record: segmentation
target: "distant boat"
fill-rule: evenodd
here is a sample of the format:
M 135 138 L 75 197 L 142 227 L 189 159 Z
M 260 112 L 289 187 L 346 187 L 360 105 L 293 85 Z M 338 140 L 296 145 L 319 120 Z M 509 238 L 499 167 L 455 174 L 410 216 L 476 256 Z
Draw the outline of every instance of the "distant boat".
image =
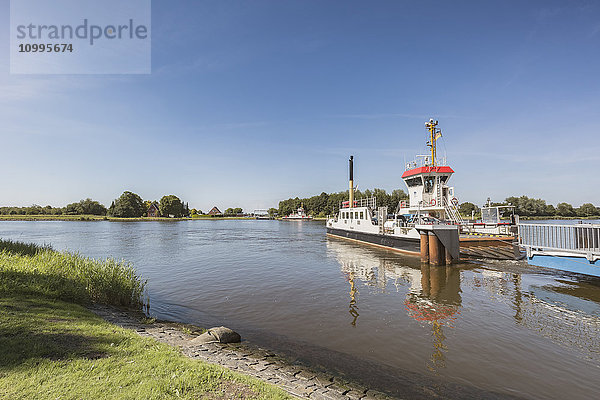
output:
M 304 209 L 303 208 L 302 203 L 301 206 L 297 209 L 296 213 L 291 213 L 290 215 L 282 217 L 282 220 L 311 220 L 314 218 L 311 216 L 306 214 Z

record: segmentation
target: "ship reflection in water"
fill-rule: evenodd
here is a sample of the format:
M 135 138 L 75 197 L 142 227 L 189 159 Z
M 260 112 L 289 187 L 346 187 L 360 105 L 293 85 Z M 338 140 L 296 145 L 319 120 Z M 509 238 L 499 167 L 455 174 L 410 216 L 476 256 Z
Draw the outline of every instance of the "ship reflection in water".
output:
M 378 257 L 367 250 L 340 242 L 334 238 L 328 242 L 328 249 L 335 252 L 350 286 L 350 293 L 349 311 L 351 318 L 351 325 L 356 326 L 359 315 L 357 280 L 368 286 L 375 288 L 382 293 L 386 293 L 388 281 L 392 281 L 396 287 L 402 283 L 407 283 L 411 286 L 404 302 L 405 309 L 412 319 L 430 327 L 433 340 L 433 351 L 426 367 L 431 371 L 445 367 L 445 354 L 447 347 L 444 343 L 445 338 L 444 328 L 452 328 L 452 324 L 460 314 L 461 301 L 460 288 L 460 272 L 456 267 L 446 266 L 431 266 L 423 263 L 420 268 L 398 265 L 392 260 Z
M 328 251 L 334 254 L 349 284 L 350 290 L 350 322 L 353 327 L 360 323 L 359 316 L 360 303 L 359 292 L 364 288 L 378 295 L 391 295 L 390 290 L 395 287 L 395 295 L 403 294 L 405 311 L 412 321 L 431 333 L 432 349 L 425 366 L 435 374 L 446 367 L 447 355 L 452 350 L 447 343 L 446 331 L 460 327 L 463 308 L 463 287 L 467 292 L 485 296 L 491 304 L 507 305 L 511 310 L 513 325 L 524 327 L 530 332 L 566 349 L 579 353 L 579 357 L 593 361 L 598 366 L 600 362 L 600 295 L 599 280 L 552 273 L 518 264 L 494 263 L 485 265 L 463 264 L 448 266 L 431 266 L 414 259 L 402 257 L 390 252 L 349 243 L 339 239 L 329 239 L 327 243 Z
M 421 267 L 421 286 L 418 292 L 413 289 L 408 294 L 404 304 L 409 314 L 413 319 L 430 324 L 434 343 L 434 350 L 427 366 L 432 372 L 445 366 L 445 357 L 444 352 L 448 350 L 443 341 L 447 338 L 444 334 L 444 327 L 452 328 L 452 324 L 460 313 L 461 300 L 460 293 L 460 274 L 457 269 L 449 266 L 431 266 L 424 263 Z

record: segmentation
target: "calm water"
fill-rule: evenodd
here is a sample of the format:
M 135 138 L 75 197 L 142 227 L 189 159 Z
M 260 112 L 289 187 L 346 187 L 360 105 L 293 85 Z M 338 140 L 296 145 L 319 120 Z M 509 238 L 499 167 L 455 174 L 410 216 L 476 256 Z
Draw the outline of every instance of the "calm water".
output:
M 324 223 L 312 222 L 240 221 L 122 222 L 0 222 L 0 237 L 50 244 L 56 249 L 75 251 L 91 257 L 114 257 L 131 261 L 148 282 L 153 315 L 207 326 L 224 324 L 240 332 L 250 342 L 280 350 L 296 360 L 341 373 L 372 386 L 411 398 L 436 393 L 453 398 L 487 398 L 494 397 L 591 399 L 600 396 L 600 280 L 534 268 L 518 262 L 495 262 L 443 267 L 422 267 L 418 260 L 326 237 Z

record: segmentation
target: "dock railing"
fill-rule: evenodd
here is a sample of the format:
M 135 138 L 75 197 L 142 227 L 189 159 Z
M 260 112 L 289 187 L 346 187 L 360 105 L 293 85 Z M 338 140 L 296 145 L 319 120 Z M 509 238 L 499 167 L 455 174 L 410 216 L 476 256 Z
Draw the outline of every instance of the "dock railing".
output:
M 519 237 L 519 244 L 527 250 L 528 258 L 533 255 L 542 253 L 567 255 L 585 257 L 592 263 L 600 258 L 600 225 L 584 224 L 563 225 L 555 224 L 529 224 L 521 223 L 518 225 Z

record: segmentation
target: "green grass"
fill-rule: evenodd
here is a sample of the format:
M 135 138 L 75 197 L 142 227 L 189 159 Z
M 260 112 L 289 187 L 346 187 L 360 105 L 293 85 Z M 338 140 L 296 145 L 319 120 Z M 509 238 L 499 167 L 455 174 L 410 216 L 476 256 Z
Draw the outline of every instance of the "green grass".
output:
M 0 294 L 5 293 L 36 295 L 83 304 L 93 302 L 122 307 L 141 309 L 143 305 L 145 284 L 130 264 L 112 259 L 96 260 L 70 253 L 54 251 L 47 247 L 2 240 L 0 238 Z
M 176 349 L 148 338 L 142 338 L 134 332 L 111 325 L 81 306 L 66 302 L 24 295 L 2 295 L 0 299 L 0 379 L 0 399 L 150 399 L 247 398 L 280 399 L 290 398 L 283 391 L 252 378 L 236 374 L 223 368 L 184 357 Z
M 26 255 L 34 255 L 40 252 L 45 251 L 52 250 L 50 245 L 45 245 L 41 246 L 33 243 L 25 243 L 16 241 L 0 239 L 0 252 L 4 250 L 6 252 L 15 254 Z
M 0 240 L 0 399 L 167 399 L 172 398 L 195 399 L 228 399 L 233 398 L 286 399 L 291 397 L 281 390 L 258 380 L 235 373 L 223 368 L 187 358 L 176 349 L 152 339 L 140 337 L 134 331 L 120 328 L 105 321 L 82 306 L 91 301 L 107 304 L 140 308 L 145 284 L 130 265 L 112 260 L 97 261 L 74 254 L 55 252 L 47 247 Z

